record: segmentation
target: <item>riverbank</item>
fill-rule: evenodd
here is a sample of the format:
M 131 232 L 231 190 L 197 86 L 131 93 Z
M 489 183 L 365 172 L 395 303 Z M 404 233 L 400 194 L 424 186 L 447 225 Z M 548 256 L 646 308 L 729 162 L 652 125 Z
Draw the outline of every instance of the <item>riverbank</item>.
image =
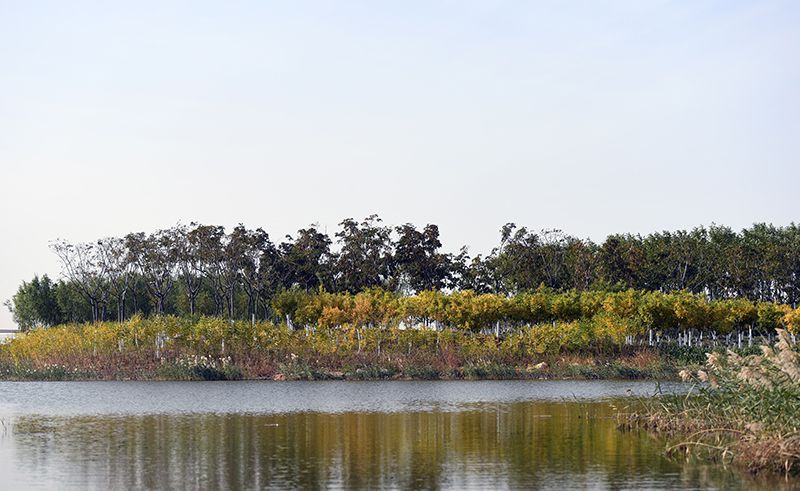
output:
M 800 476 L 800 353 L 786 331 L 778 330 L 778 339 L 774 346 L 761 346 L 758 354 L 742 356 L 732 352 L 726 354 L 710 353 L 703 369 L 681 371 L 681 377 L 686 381 L 692 381 L 696 384 L 687 396 L 665 396 L 643 402 L 643 411 L 629 415 L 628 425 L 646 428 L 655 433 L 666 435 L 672 440 L 666 452 L 729 464 L 733 464 L 753 474 L 783 474 L 787 476 Z
M 135 318 L 125 322 L 59 326 L 27 332 L 0 346 L 0 378 L 10 380 L 269 380 L 503 379 L 676 379 L 679 367 L 702 358 L 703 348 L 657 349 L 652 347 L 580 341 L 594 348 L 566 350 L 564 338 L 589 335 L 585 332 L 572 332 L 553 325 L 534 326 L 500 337 L 493 334 L 446 329 L 440 330 L 343 327 L 293 330 L 282 324 L 231 322 L 217 318 L 188 319 L 175 317 Z
M 334 364 L 322 365 L 316 360 L 307 361 L 298 357 L 282 361 L 270 360 L 236 360 L 232 357 L 216 358 L 195 355 L 162 362 L 117 357 L 87 365 L 15 363 L 0 363 L 0 380 L 37 380 L 41 381 L 98 380 L 270 380 L 278 381 L 295 380 L 678 380 L 675 364 L 662 355 L 647 350 L 633 354 L 610 358 L 576 355 L 556 357 L 542 357 L 523 365 L 518 365 L 480 360 L 454 366 L 443 360 L 420 363 L 419 356 L 410 361 L 406 356 L 351 356 Z

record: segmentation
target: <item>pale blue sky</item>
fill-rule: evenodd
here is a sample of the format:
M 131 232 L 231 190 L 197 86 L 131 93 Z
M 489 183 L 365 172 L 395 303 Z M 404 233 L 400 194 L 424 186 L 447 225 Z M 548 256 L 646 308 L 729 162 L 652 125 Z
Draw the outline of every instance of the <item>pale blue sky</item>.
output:
M 497 242 L 499 227 L 509 220 L 535 228 L 559 227 L 574 235 L 600 240 L 614 232 L 644 233 L 717 222 L 739 228 L 761 220 L 783 225 L 797 219 L 800 145 L 800 3 L 793 1 L 443 2 L 235 2 L 49 2 L 0 0 L 0 228 L 0 301 L 10 297 L 22 280 L 44 272 L 58 278 L 59 266 L 46 244 L 57 236 L 78 242 L 192 221 L 265 227 L 275 239 L 316 221 L 333 233 L 340 219 L 378 213 L 389 223 L 438 223 L 448 250 L 468 243 L 483 253 Z M 0 326 L 11 322 L 2 309 Z

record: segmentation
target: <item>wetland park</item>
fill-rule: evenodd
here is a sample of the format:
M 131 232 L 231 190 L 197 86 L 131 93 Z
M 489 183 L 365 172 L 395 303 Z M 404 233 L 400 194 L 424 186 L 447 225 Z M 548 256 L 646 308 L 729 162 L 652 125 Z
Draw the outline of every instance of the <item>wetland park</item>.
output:
M 115 1 L 0 0 L 0 491 L 197 489 L 598 490 L 800 490 L 800 232 L 797 191 L 800 180 L 800 3 L 796 0 L 394 1 Z

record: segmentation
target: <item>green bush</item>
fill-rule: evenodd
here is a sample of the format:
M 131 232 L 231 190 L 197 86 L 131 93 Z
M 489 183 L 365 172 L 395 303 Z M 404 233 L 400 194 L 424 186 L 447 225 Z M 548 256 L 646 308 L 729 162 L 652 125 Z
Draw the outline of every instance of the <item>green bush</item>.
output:
M 516 378 L 516 371 L 513 366 L 496 363 L 480 362 L 478 363 L 467 363 L 462 369 L 462 374 L 464 378 L 486 379 L 493 379 L 498 380 Z
M 392 366 L 364 366 L 346 371 L 346 376 L 348 379 L 359 380 L 365 380 L 388 379 L 392 378 L 399 374 L 400 370 L 396 367 Z
M 435 380 L 441 378 L 441 373 L 437 368 L 430 366 L 408 366 L 403 371 L 403 375 L 409 378 L 423 380 Z
M 232 364 L 229 357 L 227 358 L 214 359 L 203 356 L 193 356 L 178 359 L 174 362 L 166 363 L 159 367 L 158 372 L 159 377 L 171 380 L 203 380 L 207 381 L 230 380 L 240 380 L 243 376 L 240 368 Z

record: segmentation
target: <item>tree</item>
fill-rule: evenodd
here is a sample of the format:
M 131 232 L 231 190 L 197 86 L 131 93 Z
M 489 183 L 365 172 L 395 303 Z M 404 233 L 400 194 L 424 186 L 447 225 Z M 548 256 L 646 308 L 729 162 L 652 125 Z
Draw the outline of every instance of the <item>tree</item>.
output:
M 69 279 L 69 284 L 75 287 L 85 296 L 91 307 L 93 321 L 97 322 L 100 318 L 100 308 L 107 301 L 108 291 L 106 280 L 107 264 L 101 259 L 98 247 L 92 243 L 86 243 L 70 244 L 63 240 L 58 240 L 51 243 L 51 248 L 57 255 L 62 263 L 64 275 Z
M 249 230 L 241 224 L 234 229 L 230 235 L 228 246 L 230 260 L 235 261 L 238 274 L 248 298 L 248 317 L 257 315 L 258 302 L 271 274 L 277 252 L 274 244 L 270 241 L 269 236 L 263 229 Z M 232 308 L 230 314 L 233 319 Z
M 196 301 L 202 285 L 202 276 L 201 253 L 202 247 L 201 238 L 201 234 L 196 232 L 198 225 L 192 222 L 193 229 L 189 230 L 184 226 L 176 226 L 172 231 L 175 242 L 176 256 L 179 276 L 184 286 L 187 297 L 190 315 L 194 315 L 196 308 Z
M 296 239 L 290 236 L 286 236 L 287 241 L 282 243 L 279 248 L 281 282 L 283 287 L 288 288 L 297 286 L 306 291 L 317 290 L 321 285 L 332 289 L 332 279 L 331 264 L 334 258 L 330 250 L 331 240 L 326 234 L 319 232 L 314 225 L 308 228 L 299 230 Z
M 645 260 L 641 236 L 625 235 L 610 235 L 600 248 L 599 255 L 601 274 L 606 283 L 612 285 L 621 283 L 629 288 L 643 289 L 642 273 Z
M 53 288 L 61 318 L 61 322 L 65 322 L 80 323 L 92 321 L 92 311 L 91 306 L 84 295 L 81 294 L 80 289 L 70 283 L 60 279 Z
M 340 223 L 342 230 L 336 234 L 341 247 L 336 264 L 336 276 L 335 280 L 339 290 L 354 293 L 373 287 L 386 287 L 392 289 L 390 282 L 393 265 L 391 235 L 391 228 L 379 225 L 382 220 L 376 215 L 371 215 L 359 223 L 351 218 L 346 219 Z
M 487 255 L 470 256 L 465 246 L 456 254 L 442 253 L 438 226 L 430 223 L 421 229 L 410 223 L 394 227 L 385 226 L 376 214 L 358 222 L 351 218 L 341 221 L 341 229 L 335 236 L 340 251 L 331 252 L 331 238 L 313 226 L 300 230 L 276 247 L 263 229 L 250 230 L 240 224 L 228 235 L 222 226 L 192 224 L 146 234 L 128 234 L 124 239 L 108 238 L 85 244 L 70 244 L 60 239 L 50 245 L 62 262 L 64 279 L 51 287 L 63 318 L 76 321 L 105 319 L 111 301 L 115 302 L 118 321 L 126 318 L 126 310 L 144 313 L 198 312 L 239 317 L 258 315 L 261 308 L 267 319 L 272 299 L 281 290 L 348 292 L 354 294 L 374 288 L 411 293 L 432 290 L 472 290 L 476 293 L 516 294 L 545 287 L 554 291 L 621 291 L 627 289 L 662 292 L 687 291 L 714 301 L 733 298 L 786 303 L 796 307 L 800 299 L 800 227 L 794 224 L 783 228 L 759 223 L 738 232 L 716 225 L 685 230 L 658 232 L 644 236 L 627 234 L 609 235 L 602 245 L 572 237 L 559 230 L 532 231 L 509 222 L 500 229 L 500 244 Z M 20 306 L 9 305 L 34 326 L 44 322 L 21 301 Z M 187 298 L 187 307 L 178 299 Z
M 425 290 L 440 289 L 445 287 L 450 277 L 450 257 L 439 252 L 441 245 L 438 226 L 429 224 L 420 232 L 414 225 L 408 223 L 395 228 L 399 238 L 394 242 L 394 259 L 398 284 L 407 284 L 410 290 L 417 292 Z
M 117 315 L 118 322 L 122 322 L 125 317 L 125 297 L 129 287 L 131 273 L 133 266 L 133 260 L 126 246 L 124 238 L 109 238 L 98 240 L 96 244 L 97 256 L 103 270 L 105 271 L 109 292 L 116 299 Z
M 730 298 L 743 291 L 742 284 L 742 276 L 739 271 L 740 266 L 735 257 L 739 239 L 736 233 L 728 227 L 713 225 L 708 228 L 707 254 L 709 258 L 709 271 L 705 286 L 707 293 L 711 299 Z
M 796 308 L 800 302 L 800 226 L 794 223 L 783 229 L 783 247 L 784 269 L 786 273 L 785 285 L 784 286 L 786 296 L 784 301 Z
M 589 289 L 598 277 L 598 259 L 597 255 L 598 246 L 589 240 L 583 240 L 569 237 L 565 245 L 564 258 L 565 275 L 566 279 L 564 287 L 571 287 L 578 291 L 584 291 Z
M 218 316 L 223 314 L 225 307 L 226 290 L 225 285 L 226 265 L 224 243 L 226 239 L 224 227 L 207 225 L 196 225 L 190 232 L 190 240 L 196 244 L 196 265 L 203 276 L 209 280 L 215 305 L 215 312 Z
M 147 236 L 143 232 L 126 235 L 125 243 L 130 253 L 132 260 L 137 266 L 145 280 L 150 294 L 155 298 L 157 307 L 156 311 L 158 315 L 164 314 L 166 300 L 174 285 L 178 258 L 175 238 L 169 230 L 159 230 Z
M 538 246 L 537 250 L 541 263 L 541 268 L 545 286 L 557 289 L 567 287 L 566 269 L 565 267 L 567 250 L 571 241 L 576 240 L 557 229 L 551 230 L 542 230 L 539 236 Z
M 498 259 L 496 253 L 496 249 L 488 257 L 484 258 L 479 254 L 470 260 L 466 254 L 458 256 L 459 261 L 456 267 L 465 271 L 460 275 L 459 284 L 459 290 L 471 290 L 477 293 L 500 293 L 505 292 L 501 275 L 498 268 Z M 463 265 L 468 262 L 467 268 L 463 270 Z
M 61 313 L 59 309 L 54 285 L 46 274 L 45 275 L 40 278 L 36 276 L 29 282 L 24 281 L 10 301 L 6 301 L 5 304 L 13 315 L 14 320 L 23 331 L 39 327 L 46 327 L 63 322 Z

